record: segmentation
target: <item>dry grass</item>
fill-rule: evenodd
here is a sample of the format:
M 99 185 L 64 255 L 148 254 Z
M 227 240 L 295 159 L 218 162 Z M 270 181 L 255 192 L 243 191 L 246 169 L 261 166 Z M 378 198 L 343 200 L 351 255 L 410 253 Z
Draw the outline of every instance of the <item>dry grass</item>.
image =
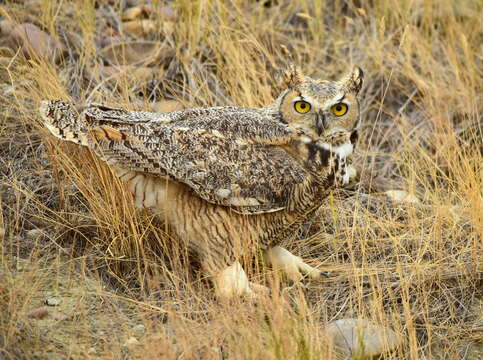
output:
M 126 76 L 115 83 L 103 73 L 105 62 L 98 43 L 119 25 L 122 1 L 34 1 L 6 1 L 1 13 L 20 22 L 32 22 L 66 44 L 68 51 L 63 62 L 56 65 L 36 59 L 27 60 L 8 47 L 0 47 L 1 78 L 0 167 L 0 242 L 0 358 L 38 358 L 325 359 L 336 358 L 321 329 L 326 322 L 346 317 L 367 318 L 392 328 L 406 339 L 402 347 L 385 357 L 391 359 L 475 359 L 482 355 L 482 193 L 481 2 L 441 0 L 299 1 L 175 1 L 171 4 L 179 15 L 173 24 L 153 15 L 157 29 L 144 38 L 156 41 L 157 56 L 147 64 L 158 72 L 155 80 L 144 82 Z M 39 126 L 38 104 L 44 98 L 70 98 L 77 102 L 91 100 L 140 109 L 157 109 L 156 101 L 175 98 L 187 107 L 236 104 L 253 107 L 268 104 L 276 93 L 275 75 L 288 61 L 286 48 L 309 76 L 333 79 L 357 63 L 366 73 L 362 102 L 364 125 L 356 160 L 360 173 L 360 182 L 330 198 L 317 217 L 288 247 L 334 275 L 326 281 L 307 284 L 307 289 L 291 288 L 255 305 L 242 301 L 224 304 L 214 299 L 210 286 L 164 224 L 150 214 L 135 211 L 129 195 L 108 169 L 87 151 L 55 141 Z M 44 299 L 52 296 L 62 299 L 60 307 L 43 319 L 32 319 L 28 314 L 41 307 Z M 391 202 L 382 192 L 400 188 L 420 198 L 421 204 Z M 256 270 L 257 261 L 248 274 L 260 282 L 271 282 L 270 273 Z M 124 347 L 127 338 L 136 337 L 141 344 Z

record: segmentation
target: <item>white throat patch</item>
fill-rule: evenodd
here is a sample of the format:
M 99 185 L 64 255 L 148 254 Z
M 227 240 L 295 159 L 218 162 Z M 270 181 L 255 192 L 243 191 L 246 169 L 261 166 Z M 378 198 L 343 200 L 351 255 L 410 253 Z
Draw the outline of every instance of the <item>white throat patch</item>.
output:
M 342 145 L 338 146 L 335 147 L 330 144 L 326 143 L 322 143 L 317 145 L 336 154 L 341 158 L 345 158 L 353 153 L 353 145 L 350 143 L 346 143 Z

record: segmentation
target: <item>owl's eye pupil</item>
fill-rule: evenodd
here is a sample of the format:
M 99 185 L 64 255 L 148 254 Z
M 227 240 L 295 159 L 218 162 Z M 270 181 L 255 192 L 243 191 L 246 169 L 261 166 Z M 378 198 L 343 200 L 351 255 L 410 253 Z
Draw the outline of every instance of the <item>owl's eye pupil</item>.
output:
M 306 104 L 305 103 L 301 103 L 300 106 L 303 110 L 304 109 L 306 108 Z
M 338 111 L 342 111 L 342 107 L 343 106 L 339 105 L 337 106 L 336 107 L 337 112 Z

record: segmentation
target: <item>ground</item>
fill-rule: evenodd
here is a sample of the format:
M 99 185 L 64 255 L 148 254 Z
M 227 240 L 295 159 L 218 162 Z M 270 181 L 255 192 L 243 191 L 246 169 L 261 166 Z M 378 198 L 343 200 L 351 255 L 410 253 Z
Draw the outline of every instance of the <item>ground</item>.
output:
M 0 207 L 0 359 L 126 358 L 241 359 L 340 359 L 323 330 L 327 323 L 344 318 L 366 319 L 394 330 L 404 340 L 401 346 L 383 356 L 388 359 L 480 359 L 483 355 L 482 278 L 482 155 L 481 2 L 440 0 L 388 1 L 171 1 L 6 1 L 1 5 L 0 40 Z M 245 298 L 227 303 L 215 298 L 209 281 L 203 278 L 196 263 L 162 221 L 149 213 L 135 210 L 128 192 L 106 167 L 86 150 L 54 140 L 41 125 L 37 109 L 42 99 L 64 98 L 80 103 L 93 101 L 134 109 L 165 111 L 198 106 L 232 105 L 258 107 L 269 104 L 277 93 L 277 77 L 291 61 L 312 77 L 335 79 L 357 64 L 366 72 L 361 98 L 363 126 L 353 165 L 358 175 L 348 187 L 334 192 L 310 222 L 284 246 L 330 275 L 324 280 L 293 284 L 279 278 L 257 258 L 245 266 L 252 281 L 270 286 L 272 295 L 254 302 Z

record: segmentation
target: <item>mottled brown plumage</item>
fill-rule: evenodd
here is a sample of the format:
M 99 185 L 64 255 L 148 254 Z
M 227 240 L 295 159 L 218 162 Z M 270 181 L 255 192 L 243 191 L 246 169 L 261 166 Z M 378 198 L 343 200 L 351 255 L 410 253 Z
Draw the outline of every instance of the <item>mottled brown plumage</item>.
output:
M 269 261 L 295 276 L 301 271 L 310 273 L 313 278 L 321 273 L 277 245 L 280 241 L 292 235 L 297 229 L 320 205 L 330 189 L 347 181 L 346 157 L 351 153 L 356 140 L 359 117 L 357 94 L 362 84 L 362 71 L 357 68 L 340 82 L 321 82 L 303 76 L 299 70 L 292 68 L 287 73 L 285 83 L 287 88 L 272 105 L 262 109 L 227 107 L 192 109 L 160 114 L 130 111 L 92 104 L 78 111 L 73 105 L 57 100 L 43 102 L 40 112 L 46 125 L 55 136 L 90 148 L 113 168 L 115 174 L 128 183 L 138 207 L 152 208 L 163 215 L 181 239 L 200 255 L 205 269 L 213 279 L 220 295 L 227 296 L 252 291 L 237 260 L 259 248 L 266 250 Z

